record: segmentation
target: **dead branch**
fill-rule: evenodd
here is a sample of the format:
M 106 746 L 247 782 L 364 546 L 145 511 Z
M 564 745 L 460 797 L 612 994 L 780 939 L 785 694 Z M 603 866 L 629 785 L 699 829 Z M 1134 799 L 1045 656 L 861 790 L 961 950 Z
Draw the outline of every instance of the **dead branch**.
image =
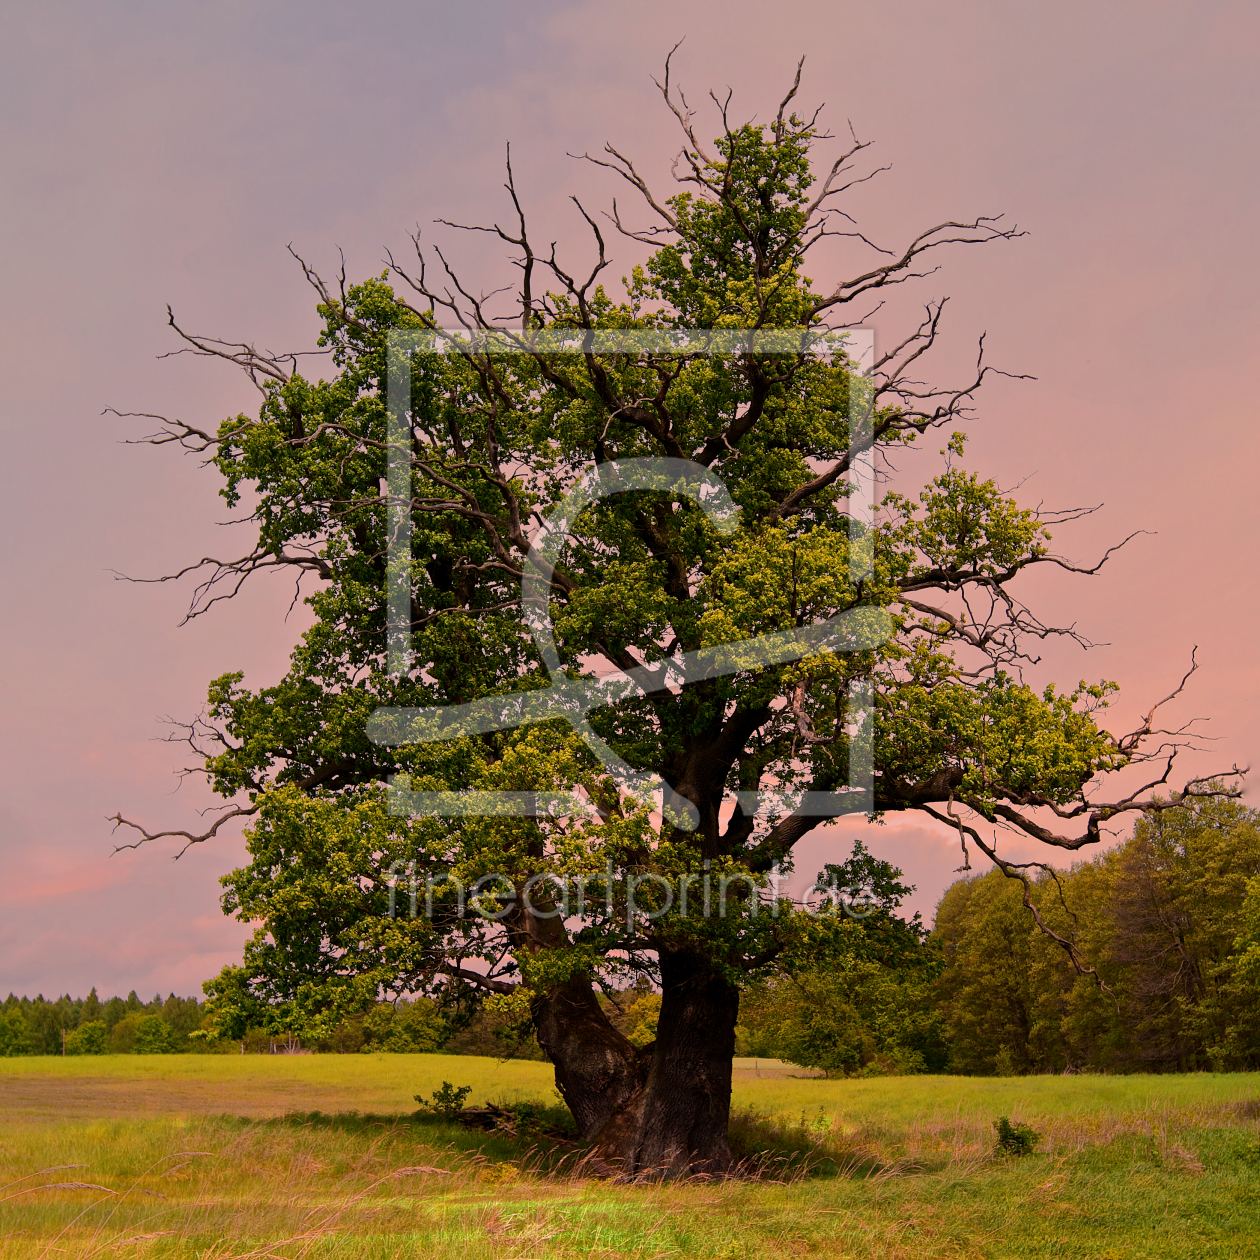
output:
M 1097 969 L 1086 964 L 1072 940 L 1059 934 L 1046 923 L 1031 896 L 1031 884 L 1024 871 L 1028 869 L 1039 869 L 1054 879 L 1063 907 L 1067 909 L 1058 875 L 1048 864 L 1035 862 L 1025 863 L 1008 863 L 999 857 L 995 848 L 986 843 L 975 828 L 965 824 L 961 819 L 944 815 L 929 807 L 924 810 L 938 820 L 957 829 L 961 837 L 965 833 L 1007 878 L 1019 880 L 1022 886 L 1022 901 L 1040 931 L 1064 950 L 1077 974 L 1083 977 L 1090 976 L 1101 991 L 1109 994 L 1119 1011 L 1118 999 L 1113 991 L 1103 980 Z M 1076 917 L 1071 911 L 1067 911 L 1075 923 Z
M 153 833 L 117 813 L 109 819 L 114 825 L 114 832 L 120 826 L 128 827 L 140 833 L 140 839 L 130 844 L 116 845 L 113 852 L 138 849 L 145 843 L 166 838 L 180 838 L 186 841 L 173 860 L 178 860 L 191 846 L 212 839 L 223 824 L 236 818 L 254 816 L 259 810 L 261 805 L 255 804 L 248 807 L 232 807 L 225 813 L 205 832 L 197 834 L 184 830 L 170 830 Z

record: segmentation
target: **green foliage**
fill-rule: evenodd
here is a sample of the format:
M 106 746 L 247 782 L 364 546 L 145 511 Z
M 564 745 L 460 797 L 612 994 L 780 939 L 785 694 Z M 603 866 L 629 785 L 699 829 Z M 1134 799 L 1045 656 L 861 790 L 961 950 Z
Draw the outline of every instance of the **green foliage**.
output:
M 1139 1071 L 1249 1068 L 1260 1064 L 1255 1037 L 1260 1019 L 1254 984 L 1253 922 L 1258 922 L 1254 882 L 1260 873 L 1260 814 L 1232 801 L 1203 801 L 1141 821 L 1129 841 L 1054 878 L 1044 874 L 1035 879 L 1030 893 L 1048 926 L 1074 943 L 1085 966 L 1098 975 L 1076 975 L 1061 947 L 1039 931 L 1022 905 L 1022 885 L 996 871 L 954 883 L 937 908 L 934 936 L 946 963 L 933 989 L 955 1071 L 984 1075 L 1073 1070 Z
M 946 964 L 935 990 L 949 1041 L 952 1069 L 967 1073 L 1009 1075 L 1028 1072 L 1048 1060 L 1058 1048 L 1057 989 L 1038 985 L 1033 965 L 1043 958 L 1042 938 L 1023 906 L 1021 885 L 994 870 L 987 874 L 956 882 L 945 894 L 937 909 L 935 934 Z M 1054 1004 L 1048 1017 L 1042 1007 L 1047 998 Z
M 1032 1153 L 1041 1135 L 1030 1126 L 1020 1123 L 1012 1123 L 1007 1116 L 1001 1116 L 993 1125 L 997 1135 L 997 1146 L 1000 1151 L 1017 1157 Z
M 108 1052 L 108 1031 L 105 1021 L 98 1019 L 83 1024 L 67 1037 L 64 1052 L 68 1055 L 101 1055 Z
M 19 1011 L 27 1024 L 32 1054 L 60 1055 L 62 1050 L 64 1032 L 75 1028 L 78 1021 L 78 1006 L 67 994 L 49 1002 L 42 994 L 33 999 L 16 999 L 12 994 L 6 1002 L 6 1009 Z
M 130 1054 L 134 1052 L 136 1029 L 143 1016 L 140 1012 L 130 1012 L 117 1022 L 109 1034 L 109 1051 L 113 1054 Z
M 414 1096 L 416 1102 L 420 1104 L 421 1109 L 429 1111 L 449 1119 L 457 1116 L 464 1107 L 465 1100 L 471 1092 L 471 1086 L 466 1085 L 457 1087 L 444 1080 L 440 1087 L 427 1098 L 418 1094 Z
M 1244 1068 L 1260 1065 L 1260 1046 L 1244 1050 L 1237 1034 L 1255 1019 L 1254 991 L 1243 977 L 1247 970 L 1247 893 L 1249 881 L 1260 875 L 1260 814 L 1230 802 L 1179 811 L 1143 822 L 1125 850 L 1113 901 L 1115 926 L 1109 952 L 1128 973 L 1128 1008 L 1135 1023 L 1136 1063 L 1156 1069 Z
M 1216 990 L 1198 1011 L 1193 1011 L 1192 1026 L 1203 1030 L 1208 1040 L 1208 1052 L 1217 1070 L 1253 1070 L 1260 1062 L 1260 874 L 1247 881 L 1246 891 L 1238 916 L 1238 933 L 1234 938 L 1232 951 L 1213 972 L 1218 984 Z
M 902 901 L 915 890 L 901 882 L 902 870 L 871 855 L 857 838 L 850 859 L 824 868 L 815 887 L 831 889 L 829 911 L 814 921 L 799 915 L 790 921 L 794 942 L 781 956 L 774 974 L 749 988 L 741 999 L 741 1018 L 737 1032 L 739 1053 L 779 1058 L 836 1075 L 902 1074 L 940 1070 L 945 1060 L 938 1018 L 932 1007 L 932 982 L 942 966 L 938 948 L 930 941 L 917 913 L 909 921 L 897 913 Z
M 356 1013 L 347 1017 L 322 1041 L 315 1043 L 316 1048 L 341 1053 L 433 1053 L 444 1049 L 451 1032 L 451 1026 L 433 1002 L 422 997 L 413 1001 L 401 999 L 394 1003 L 378 1003 L 365 1012 Z
M 173 1053 L 175 1049 L 175 1037 L 170 1025 L 158 1014 L 142 1016 L 137 1020 L 132 1041 L 132 1052 L 138 1054 L 164 1054 Z
M 629 1010 L 624 1030 L 627 1037 L 634 1046 L 642 1048 L 655 1041 L 662 1002 L 661 994 L 649 991 L 640 995 Z
M 451 1014 L 449 1026 L 451 1030 L 444 1045 L 446 1053 L 489 1057 L 501 1060 L 517 1059 L 540 1062 L 544 1057 L 527 1014 L 495 1008 L 488 1003 L 471 1003 Z
M 661 994 L 642 976 L 628 988 L 609 990 L 599 995 L 599 1004 L 610 1023 L 636 1047 L 642 1048 L 651 1044 L 655 1039 L 662 1004 Z
M 133 991 L 125 998 L 114 997 L 102 1002 L 93 987 L 86 998 L 73 999 L 67 994 L 51 1002 L 40 995 L 33 999 L 10 994 L 0 1009 L 0 1056 L 8 1044 L 17 1047 L 8 1053 L 62 1055 L 63 1047 L 67 1055 L 118 1053 L 132 1053 L 138 1023 L 146 1016 L 160 1017 L 168 1032 L 153 1034 L 173 1052 L 191 1049 L 190 1032 L 198 1027 L 204 1015 L 197 999 L 157 995 L 146 1005 Z
M 28 1024 L 20 1010 L 9 1009 L 0 1011 L 0 1056 L 9 1057 L 34 1053 L 33 1041 Z

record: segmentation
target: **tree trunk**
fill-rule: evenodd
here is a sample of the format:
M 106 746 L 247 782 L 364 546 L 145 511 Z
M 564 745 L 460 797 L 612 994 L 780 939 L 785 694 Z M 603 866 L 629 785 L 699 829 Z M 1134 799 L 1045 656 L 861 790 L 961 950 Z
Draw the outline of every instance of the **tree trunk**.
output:
M 555 1067 L 557 1088 L 573 1115 L 583 1138 L 594 1139 L 605 1129 L 614 1116 L 641 1092 L 644 1075 L 641 1052 L 605 1018 L 588 977 L 574 977 L 547 995 L 536 997 L 532 1004 L 532 1016 L 538 1041 Z
M 662 1006 L 648 1077 L 642 1097 L 633 1143 L 624 1148 L 623 1165 L 630 1173 L 655 1173 L 667 1176 L 691 1173 L 722 1175 L 731 1172 L 735 1163 L 728 1141 L 732 1071 L 739 993 L 716 969 L 711 960 L 696 954 L 682 952 L 661 954 Z
M 681 952 L 661 954 L 662 1006 L 655 1044 L 638 1053 L 606 1020 L 587 982 L 572 981 L 534 1006 L 538 1038 L 555 1065 L 557 1084 L 584 1137 L 595 1142 L 595 1166 L 626 1179 L 694 1174 L 725 1175 L 736 1165 L 727 1138 L 738 992 L 703 955 Z

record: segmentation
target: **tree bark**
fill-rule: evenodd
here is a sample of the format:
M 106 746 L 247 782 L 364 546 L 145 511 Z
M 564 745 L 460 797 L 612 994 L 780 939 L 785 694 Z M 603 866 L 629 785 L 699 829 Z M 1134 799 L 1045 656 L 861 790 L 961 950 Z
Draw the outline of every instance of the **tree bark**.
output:
M 557 1088 L 574 1117 L 583 1138 L 593 1140 L 641 1093 L 644 1079 L 642 1056 L 636 1047 L 609 1022 L 600 1007 L 589 978 L 578 976 L 532 1002 L 532 1013 L 537 1039 L 555 1068 Z
M 708 958 L 690 952 L 661 953 L 662 1007 L 648 1077 L 642 1096 L 633 1142 L 625 1147 L 622 1162 L 625 1173 L 672 1176 L 689 1174 L 726 1175 L 736 1163 L 728 1142 L 732 1071 L 739 993 Z
M 555 1065 L 557 1085 L 585 1138 L 594 1142 L 593 1166 L 625 1180 L 700 1174 L 723 1176 L 733 1171 L 736 1162 L 728 1142 L 732 1066 L 739 993 L 704 956 L 685 951 L 661 954 L 662 1004 L 656 1042 L 640 1052 L 614 1029 L 601 1011 L 588 981 L 574 980 L 534 1004 L 537 1036 Z

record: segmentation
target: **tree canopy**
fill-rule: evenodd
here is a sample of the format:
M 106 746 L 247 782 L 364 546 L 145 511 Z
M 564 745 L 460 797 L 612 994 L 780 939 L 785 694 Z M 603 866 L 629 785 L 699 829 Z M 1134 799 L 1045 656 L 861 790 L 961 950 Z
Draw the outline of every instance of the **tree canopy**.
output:
M 1063 873 L 1039 875 L 1033 894 L 1041 913 L 1059 932 L 1070 936 L 1106 988 L 1062 966 L 1053 941 L 1035 929 L 1021 903 L 1018 886 L 994 871 L 959 881 L 948 890 L 938 908 L 934 937 L 947 963 L 934 989 L 954 1071 L 968 1072 L 1253 1070 L 1258 1060 L 1255 926 L 1260 897 L 1260 847 L 1256 813 L 1233 800 L 1202 801 L 1140 821 L 1128 841 Z
M 606 221 L 577 204 L 594 261 L 582 270 L 534 244 L 509 162 L 510 226 L 485 228 L 520 272 L 514 318 L 524 349 L 476 335 L 509 327 L 417 234 L 415 259 L 357 283 L 328 282 L 303 261 L 323 322 L 319 378 L 300 360 L 177 330 L 189 349 L 240 365 L 260 390 L 260 407 L 211 429 L 165 420 L 151 439 L 203 454 L 259 528 L 255 548 L 233 561 L 202 560 L 191 615 L 200 615 L 259 570 L 288 569 L 307 579 L 313 619 L 280 682 L 258 688 L 234 672 L 211 682 L 207 712 L 188 732 L 213 787 L 232 804 L 206 833 L 138 831 L 202 843 L 233 818 L 248 818 L 249 864 L 225 877 L 224 910 L 259 925 L 242 962 L 211 983 L 212 1007 L 225 1030 L 252 1020 L 315 1038 L 382 997 L 427 993 L 449 1004 L 485 1000 L 534 1027 L 583 1134 L 622 1172 L 725 1169 L 731 1059 L 740 989 L 817 934 L 814 915 L 772 895 L 800 837 L 844 811 L 858 748 L 874 746 L 872 815 L 921 810 L 993 857 L 993 824 L 1070 851 L 1098 840 L 1104 823 L 1223 790 L 1204 781 L 1168 796 L 1099 793 L 1098 778 L 1150 758 L 1156 710 L 1134 731 L 1115 736 L 1100 724 L 1110 683 L 1032 689 L 1020 674 L 1045 636 L 1073 633 L 1039 620 L 1012 592 L 1024 570 L 1047 564 L 1090 574 L 1052 551 L 1050 527 L 1074 515 L 1025 508 L 963 466 L 962 421 L 990 367 L 952 387 L 917 380 L 941 325 L 942 301 L 862 370 L 842 340 L 881 289 L 923 276 L 923 256 L 946 246 L 1008 241 L 1020 234 L 997 218 L 942 222 L 895 252 L 874 248 L 842 211 L 866 146 L 855 141 L 820 168 L 813 153 L 831 139 L 795 102 L 801 74 L 769 123 L 732 123 L 722 103 L 717 138 L 709 144 L 667 69 L 660 93 L 683 131 L 675 194 L 663 198 L 611 144 L 592 160 L 627 183 L 640 200 L 646 227 L 615 201 Z M 735 512 L 726 524 L 677 485 L 630 489 L 599 499 L 566 523 L 544 600 L 555 656 L 540 649 L 526 596 L 530 553 L 566 496 L 642 459 L 685 461 L 697 478 L 721 480 Z M 585 805 L 565 812 L 407 817 L 391 811 L 390 779 L 414 792 L 550 793 Z M 873 517 L 860 501 L 860 465 L 925 439 L 943 442 L 941 470 L 916 495 L 888 492 Z M 487 700 L 526 716 L 517 724 L 433 741 L 399 717 L 386 744 L 372 718 Z M 609 675 L 639 682 L 590 714 L 588 735 L 563 719 L 529 720 L 531 691 Z M 633 1045 L 596 1001 L 599 985 L 645 977 L 662 991 L 656 1042 Z M 804 658 L 765 664 L 754 648 L 766 635 L 820 632 L 864 610 L 885 619 L 888 636 L 844 645 L 823 636 Z M 411 539 L 403 568 L 410 663 L 399 671 L 389 649 L 390 507 L 403 501 Z M 408 338 L 402 493 L 390 470 L 390 338 Z M 692 330 L 811 333 L 795 354 L 761 352 L 755 340 L 707 354 L 688 348 Z M 729 644 L 751 645 L 744 667 L 671 687 L 670 664 Z M 807 274 L 807 255 L 825 241 L 852 249 L 851 278 L 821 283 Z M 649 248 L 618 290 L 606 284 L 610 230 Z M 608 770 L 611 757 L 665 785 L 665 801 L 632 792 Z M 623 351 L 593 334 L 651 334 Z M 448 353 L 427 333 L 462 329 Z M 638 349 L 676 336 L 683 350 Z M 577 339 L 568 350 L 536 334 Z

